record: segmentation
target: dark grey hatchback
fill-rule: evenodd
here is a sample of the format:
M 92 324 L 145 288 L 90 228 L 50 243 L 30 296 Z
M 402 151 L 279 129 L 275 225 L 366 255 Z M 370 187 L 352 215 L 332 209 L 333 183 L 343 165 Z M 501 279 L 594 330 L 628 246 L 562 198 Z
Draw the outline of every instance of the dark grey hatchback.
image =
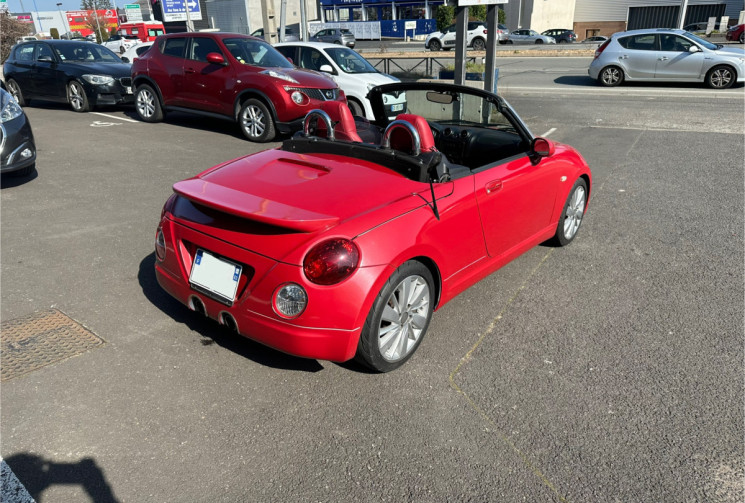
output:
M 96 43 L 62 40 L 45 40 L 20 43 L 13 47 L 10 55 L 4 64 L 3 70 L 8 90 L 20 105 L 24 105 L 31 99 L 36 99 L 69 103 L 75 112 L 86 112 L 98 105 L 113 105 L 133 101 L 131 78 L 131 65 L 123 62 L 114 52 Z
M 11 173 L 15 175 L 25 176 L 31 173 L 35 168 L 36 154 L 34 139 L 30 124 L 22 109 L 8 92 L 0 88 L 0 173 Z

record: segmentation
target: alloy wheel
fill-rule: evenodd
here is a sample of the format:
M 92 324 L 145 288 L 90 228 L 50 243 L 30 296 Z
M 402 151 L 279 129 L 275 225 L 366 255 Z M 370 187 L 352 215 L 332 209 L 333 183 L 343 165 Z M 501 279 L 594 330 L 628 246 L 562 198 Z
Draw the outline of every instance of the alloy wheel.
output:
M 566 239 L 571 240 L 574 236 L 579 228 L 581 223 L 586 203 L 586 192 L 583 186 L 577 186 L 567 207 L 564 222 L 564 235 Z
M 144 118 L 148 118 L 152 117 L 155 112 L 155 106 L 154 102 L 155 98 L 149 91 L 145 90 L 140 90 L 137 95 L 136 101 L 136 105 L 138 113 Z
M 603 83 L 610 86 L 614 85 L 620 81 L 621 75 L 620 70 L 614 67 L 610 67 L 603 70 L 601 78 L 602 78 Z
M 378 346 L 380 354 L 386 361 L 393 362 L 403 359 L 416 347 L 418 341 L 427 325 L 430 311 L 430 291 L 427 281 L 419 275 L 413 275 L 405 278 L 393 291 L 386 302 L 378 329 Z
M 717 88 L 726 88 L 730 85 L 732 78 L 732 74 L 730 70 L 726 68 L 716 68 L 712 73 L 710 80 L 712 87 Z
M 84 91 L 80 85 L 75 82 L 71 82 L 69 86 L 69 99 L 72 107 L 76 112 L 84 108 L 85 100 Z
M 250 138 L 258 138 L 262 136 L 266 127 L 266 118 L 262 110 L 257 105 L 252 105 L 245 108 L 241 118 L 241 126 Z

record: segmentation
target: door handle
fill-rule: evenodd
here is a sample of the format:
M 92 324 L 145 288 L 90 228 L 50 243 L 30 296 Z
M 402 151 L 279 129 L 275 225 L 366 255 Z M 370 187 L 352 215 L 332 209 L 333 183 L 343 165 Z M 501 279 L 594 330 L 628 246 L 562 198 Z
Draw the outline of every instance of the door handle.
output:
M 628 59 L 628 55 L 623 55 L 618 58 L 620 59 Z
M 196 73 L 196 71 L 192 68 L 186 68 L 185 71 L 185 73 Z
M 665 56 L 663 56 L 657 59 L 660 61 L 667 61 L 669 58 Z
M 487 195 L 488 194 L 501 190 L 501 189 L 503 185 L 501 180 L 495 180 L 487 183 L 485 187 Z

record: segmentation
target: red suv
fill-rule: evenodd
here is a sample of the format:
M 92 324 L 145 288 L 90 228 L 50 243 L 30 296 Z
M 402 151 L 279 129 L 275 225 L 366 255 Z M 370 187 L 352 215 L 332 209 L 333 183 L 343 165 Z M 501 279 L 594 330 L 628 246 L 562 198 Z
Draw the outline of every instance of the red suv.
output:
M 238 122 L 244 135 L 250 140 L 258 142 L 271 141 L 277 132 L 290 133 L 301 129 L 304 116 L 311 110 L 320 107 L 321 102 L 331 100 L 346 101 L 345 95 L 331 78 L 311 71 L 296 68 L 279 52 L 262 40 L 242 34 L 219 33 L 182 33 L 166 35 L 157 38 L 152 48 L 132 64 L 132 75 L 137 113 L 145 122 L 157 122 L 162 120 L 166 111 L 175 110 L 220 117 Z

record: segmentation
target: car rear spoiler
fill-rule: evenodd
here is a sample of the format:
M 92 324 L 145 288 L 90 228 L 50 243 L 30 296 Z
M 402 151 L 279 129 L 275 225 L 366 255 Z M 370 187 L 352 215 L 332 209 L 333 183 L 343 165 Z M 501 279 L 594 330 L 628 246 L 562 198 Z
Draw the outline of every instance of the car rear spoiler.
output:
M 312 232 L 335 225 L 339 221 L 338 217 L 326 215 L 288 205 L 233 189 L 201 179 L 193 178 L 176 183 L 173 187 L 174 192 L 194 202 L 232 215 L 267 224 L 282 227 L 301 232 Z

